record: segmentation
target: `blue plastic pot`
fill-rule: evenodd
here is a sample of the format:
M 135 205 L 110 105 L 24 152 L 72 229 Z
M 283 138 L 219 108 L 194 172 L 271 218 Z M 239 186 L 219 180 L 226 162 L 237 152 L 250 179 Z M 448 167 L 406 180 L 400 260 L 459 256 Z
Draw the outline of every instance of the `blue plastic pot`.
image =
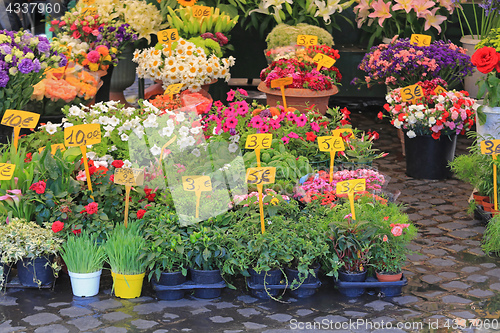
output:
M 204 285 L 209 284 L 215 284 L 220 282 L 223 280 L 221 275 L 220 270 L 199 270 L 191 269 L 191 280 L 196 284 Z M 200 288 L 194 290 L 194 296 L 199 298 L 208 299 L 219 297 L 221 294 L 222 288 Z
M 17 262 L 18 277 L 22 285 L 28 287 L 34 287 L 47 286 L 53 283 L 55 279 L 53 271 L 51 267 L 51 263 L 53 262 L 54 256 L 52 255 L 48 257 L 38 257 L 33 259 L 29 258 L 25 258 Z

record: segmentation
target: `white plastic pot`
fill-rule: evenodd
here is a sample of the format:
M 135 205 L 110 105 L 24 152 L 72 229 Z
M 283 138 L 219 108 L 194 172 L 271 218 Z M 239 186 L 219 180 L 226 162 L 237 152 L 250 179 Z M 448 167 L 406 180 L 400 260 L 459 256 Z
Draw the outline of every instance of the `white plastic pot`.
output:
M 464 79 L 464 89 L 469 92 L 471 98 L 477 98 L 478 89 L 478 85 L 477 87 L 476 82 L 487 75 L 482 73 L 475 68 L 474 68 L 472 76 L 466 76 Z M 472 56 L 475 51 L 475 47 L 480 41 L 480 40 L 469 35 L 461 37 L 460 41 L 465 49 L 467 49 L 467 55 Z
M 486 106 L 482 108 L 482 112 L 484 112 L 486 116 L 486 121 L 484 125 L 480 125 L 476 114 L 476 127 L 478 135 L 479 135 L 486 139 L 500 139 L 500 107 L 495 107 L 491 108 L 491 107 Z
M 78 273 L 68 272 L 71 280 L 72 289 L 75 296 L 82 297 L 88 297 L 97 295 L 99 292 L 100 279 L 102 271 L 103 270 L 99 270 L 99 271 L 91 273 Z

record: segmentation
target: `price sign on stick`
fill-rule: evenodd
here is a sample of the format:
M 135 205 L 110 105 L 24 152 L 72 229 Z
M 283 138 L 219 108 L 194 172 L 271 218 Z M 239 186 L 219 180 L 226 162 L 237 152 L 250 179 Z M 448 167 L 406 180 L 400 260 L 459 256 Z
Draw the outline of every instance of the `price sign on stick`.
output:
M 177 29 L 164 29 L 166 30 L 162 30 L 157 33 L 158 41 L 163 44 L 170 44 L 174 42 L 179 40 L 179 36 L 178 31 Z
M 94 4 L 95 2 L 95 0 L 81 0 L 81 2 L 85 5 L 90 6 Z
M 88 145 L 96 144 L 101 142 L 101 133 L 100 124 L 83 124 L 81 125 L 72 126 L 64 128 L 64 136 L 65 140 L 64 143 L 66 147 L 79 146 L 81 150 L 83 158 L 87 181 L 88 187 L 92 193 L 92 188 L 88 164 L 88 161 L 86 155 Z
M 199 219 L 199 207 L 201 195 L 201 192 L 208 192 L 212 191 L 212 185 L 211 180 L 209 176 L 201 176 L 182 176 L 183 190 L 191 192 L 195 192 L 196 198 L 196 213 L 195 217 Z
M 432 38 L 430 35 L 416 34 L 412 34 L 410 39 L 410 43 L 412 44 L 416 44 L 418 46 L 429 46 L 431 43 Z
M 0 180 L 10 180 L 12 177 L 15 169 L 15 165 L 13 164 L 4 163 L 0 163 Z
M 124 185 L 126 193 L 125 198 L 125 205 L 124 224 L 127 228 L 128 224 L 129 201 L 131 186 L 139 186 L 143 185 L 144 179 L 144 173 L 142 169 L 122 168 L 116 168 L 114 175 L 114 184 Z
M 169 95 L 172 100 L 173 100 L 173 95 L 179 93 L 181 90 L 184 84 L 183 83 L 179 83 L 177 84 L 173 84 L 168 86 L 164 93 L 165 95 Z
M 297 45 L 309 46 L 318 44 L 318 36 L 312 35 L 298 35 L 297 38 Z
M 353 219 L 356 220 L 354 205 L 354 193 L 357 192 L 365 191 L 366 187 L 366 179 L 356 179 L 352 180 L 344 181 L 336 183 L 336 194 L 347 194 L 350 202 L 351 211 Z
M 186 7 L 191 6 L 192 6 L 198 1 L 196 0 L 183 0 L 182 3 L 178 1 L 179 4 Z
M 51 154 L 53 155 L 55 154 L 57 150 L 61 150 L 61 152 L 66 150 L 66 146 L 65 148 L 64 144 L 52 144 L 51 147 Z M 39 153 L 42 153 L 45 149 L 46 147 L 44 146 L 38 149 Z
M 19 110 L 7 109 L 4 114 L 4 115 L 0 124 L 7 126 L 13 127 L 14 129 L 13 133 L 14 137 L 14 146 L 17 152 L 19 134 L 21 128 L 35 128 L 37 124 L 40 117 L 40 114 L 24 111 Z
M 286 112 L 287 108 L 287 107 L 285 95 L 285 86 L 289 85 L 293 83 L 293 78 L 291 77 L 285 77 L 287 78 L 282 78 L 276 79 L 271 81 L 271 88 L 275 88 L 279 87 L 281 91 L 283 103 L 283 105 L 285 109 Z
M 317 71 L 318 71 L 323 67 L 329 68 L 333 66 L 336 61 L 336 60 L 332 58 L 321 53 L 319 53 L 314 56 L 313 61 L 317 63 Z
M 485 140 L 480 142 L 481 150 L 481 154 L 492 155 L 494 162 L 497 158 L 497 156 L 500 152 L 500 140 Z M 493 179 L 494 191 L 493 189 L 494 197 L 494 209 L 498 211 L 498 202 L 497 179 L 497 168 L 496 163 L 493 163 Z
M 330 184 L 333 180 L 334 162 L 335 154 L 337 151 L 344 151 L 345 149 L 343 138 L 339 136 L 322 136 L 317 138 L 318 142 L 319 150 L 322 151 L 326 151 L 330 152 L 330 170 L 329 174 Z
M 447 92 L 446 89 L 445 90 L 442 86 L 438 85 L 434 90 L 434 91 L 436 94 L 440 94 L 444 92 L 445 93 Z
M 263 149 L 267 149 L 271 147 L 272 139 L 272 134 L 270 133 L 262 133 L 258 134 L 252 134 L 247 137 L 245 147 L 247 149 L 254 149 L 257 159 L 257 166 L 259 167 L 261 166 L 260 157 L 260 150 Z
M 193 6 L 193 15 L 195 18 L 199 18 L 206 17 L 210 16 L 210 8 L 206 6 Z
M 256 168 L 248 168 L 246 175 L 246 182 L 249 184 L 253 184 L 257 185 L 260 215 L 261 227 L 261 232 L 264 233 L 265 231 L 264 213 L 263 206 L 263 198 L 262 193 L 264 184 L 270 184 L 275 182 L 276 168 L 274 167 L 258 167 Z
M 93 16 L 97 14 L 97 9 L 93 7 L 86 7 L 82 9 L 82 12 L 83 16 Z
M 401 89 L 401 97 L 403 102 L 412 101 L 415 103 L 417 99 L 424 97 L 423 92 L 421 85 L 415 84 L 413 85 L 407 86 Z

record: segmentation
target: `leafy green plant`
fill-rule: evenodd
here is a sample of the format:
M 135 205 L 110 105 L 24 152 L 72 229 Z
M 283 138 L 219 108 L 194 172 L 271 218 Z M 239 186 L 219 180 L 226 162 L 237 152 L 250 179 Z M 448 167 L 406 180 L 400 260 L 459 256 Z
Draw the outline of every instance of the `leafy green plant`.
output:
M 202 270 L 213 270 L 220 269 L 228 258 L 229 256 L 228 247 L 232 239 L 227 237 L 226 238 L 225 229 L 212 225 L 208 222 L 197 224 L 189 228 L 189 242 L 186 243 L 186 254 L 191 268 Z
M 96 236 L 85 231 L 78 235 L 70 236 L 62 246 L 61 255 L 68 268 L 68 271 L 75 273 L 92 273 L 101 270 L 106 256 L 103 246 L 98 243 Z
M 114 273 L 128 275 L 134 275 L 143 273 L 145 270 L 145 260 L 141 257 L 142 249 L 145 247 L 146 241 L 138 223 L 129 223 L 127 228 L 122 224 L 116 226 L 114 230 L 109 235 L 104 247 L 111 269 Z
M 498 255 L 500 252 L 500 215 L 497 214 L 491 218 L 488 224 L 485 232 L 483 236 L 482 245 L 482 250 L 487 254 L 493 253 Z

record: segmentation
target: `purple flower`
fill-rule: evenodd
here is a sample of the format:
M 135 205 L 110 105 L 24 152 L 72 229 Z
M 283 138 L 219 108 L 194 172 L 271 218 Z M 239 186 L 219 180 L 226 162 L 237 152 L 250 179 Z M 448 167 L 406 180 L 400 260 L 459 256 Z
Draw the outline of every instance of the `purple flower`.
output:
M 59 67 L 63 67 L 67 65 L 68 62 L 66 56 L 61 54 L 59 55 L 61 58 L 61 59 L 59 63 Z
M 267 110 L 269 109 L 264 109 L 266 110 L 261 111 L 259 115 L 263 118 L 268 118 L 272 117 L 271 111 Z
M 34 65 L 32 60 L 27 58 L 25 58 L 21 60 L 22 61 L 18 64 L 18 68 L 21 73 L 26 74 L 30 73 L 34 68 Z
M 40 71 L 41 67 L 39 59 L 34 59 L 33 63 L 34 67 L 33 71 L 38 73 Z
M 1 70 L 3 71 L 0 71 L 0 86 L 1 88 L 6 87 L 6 86 L 9 81 L 9 77 L 6 71 Z
M 48 52 L 50 49 L 50 45 L 49 43 L 44 41 L 40 41 L 37 47 L 38 51 L 42 53 Z
M 4 54 L 11 54 L 12 49 L 9 45 L 3 44 L 5 45 L 1 45 L 3 55 Z

